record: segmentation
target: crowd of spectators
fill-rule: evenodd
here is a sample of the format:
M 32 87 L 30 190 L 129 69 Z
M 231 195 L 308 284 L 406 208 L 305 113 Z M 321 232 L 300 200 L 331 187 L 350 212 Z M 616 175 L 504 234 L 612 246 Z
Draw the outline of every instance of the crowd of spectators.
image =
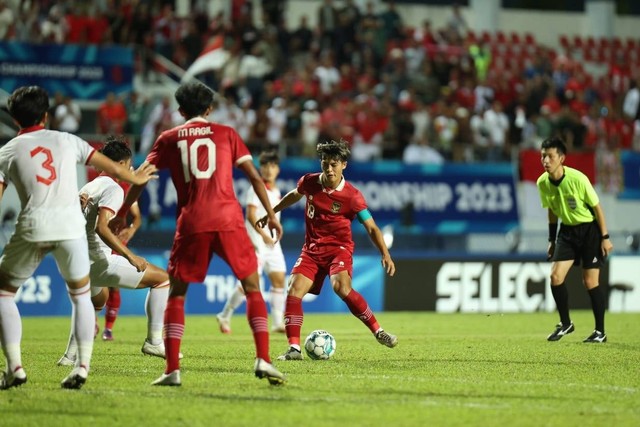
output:
M 602 163 L 622 149 L 640 149 L 638 62 L 621 55 L 612 55 L 599 76 L 588 72 L 585 60 L 569 46 L 548 47 L 537 43 L 533 34 L 476 33 L 467 24 L 462 10 L 454 6 L 446 23 L 425 21 L 417 28 L 408 27 L 392 1 L 376 6 L 369 2 L 363 10 L 352 0 L 325 0 L 313 4 L 317 25 L 311 28 L 308 15 L 296 23 L 284 20 L 286 0 L 262 0 L 261 22 L 254 22 L 253 1 L 235 1 L 229 19 L 221 13 L 209 19 L 206 12 L 207 1 L 193 1 L 189 19 L 175 17 L 172 1 L 135 1 L 101 0 L 86 3 L 62 0 L 20 1 L 18 7 L 10 9 L 8 0 L 0 0 L 0 37 L 28 42 L 127 44 L 137 47 L 138 71 L 150 79 L 160 70 L 153 60 L 153 53 L 161 54 L 186 70 L 210 43 L 219 43 L 229 54 L 226 62 L 197 76 L 222 94 L 212 119 L 236 127 L 251 147 L 278 146 L 287 155 L 312 156 L 318 139 L 346 139 L 352 143 L 353 160 L 396 159 L 417 163 L 508 161 L 520 147 L 538 147 L 541 140 L 556 133 L 564 137 L 571 149 L 602 151 Z M 158 131 L 180 119 L 171 114 L 169 99 L 144 109 L 140 99 L 107 100 L 99 113 L 98 132 L 132 129 L 142 137 L 142 148 L 146 150 Z M 68 107 L 61 107 L 60 119 L 71 125 L 79 113 Z M 115 130 L 112 115 L 118 116 Z

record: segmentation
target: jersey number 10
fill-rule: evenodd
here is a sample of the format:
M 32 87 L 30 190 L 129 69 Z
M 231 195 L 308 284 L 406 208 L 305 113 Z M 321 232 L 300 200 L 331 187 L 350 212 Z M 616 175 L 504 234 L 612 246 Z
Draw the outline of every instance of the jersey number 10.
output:
M 186 140 L 179 140 L 177 144 L 180 150 L 185 182 L 188 183 L 191 181 L 191 176 L 197 179 L 209 179 L 215 171 L 216 165 L 216 147 L 214 142 L 208 138 L 198 138 L 189 146 Z M 208 160 L 206 169 L 203 170 L 199 169 L 199 152 L 203 154 L 203 150 L 199 150 L 200 147 L 206 147 L 206 155 Z

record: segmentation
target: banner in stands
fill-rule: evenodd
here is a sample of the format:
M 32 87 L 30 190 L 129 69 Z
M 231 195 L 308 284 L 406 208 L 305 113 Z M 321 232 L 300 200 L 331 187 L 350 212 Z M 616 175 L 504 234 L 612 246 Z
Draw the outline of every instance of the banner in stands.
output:
M 436 231 L 441 233 L 479 231 L 507 231 L 518 224 L 518 212 L 514 181 L 515 172 L 511 164 L 474 165 L 408 166 L 400 162 L 387 161 L 378 163 L 349 163 L 345 173 L 346 178 L 362 192 L 376 221 L 382 224 L 392 223 L 420 227 L 422 231 Z M 154 211 L 165 217 L 174 218 L 177 196 L 169 175 L 166 171 L 162 171 L 159 180 L 148 186 L 141 203 L 144 215 Z M 319 163 L 315 160 L 292 159 L 282 162 L 278 185 L 284 194 L 295 187 L 299 178 L 306 173 L 319 171 Z M 297 205 L 281 213 L 283 221 L 303 221 L 304 200 Z M 250 183 L 238 172 L 235 179 L 236 194 L 242 202 Z
M 70 315 L 71 307 L 64 283 L 51 256 L 47 256 L 36 272 L 21 288 L 16 297 L 20 313 L 25 316 L 47 316 Z M 214 314 L 222 310 L 224 304 L 237 285 L 237 281 L 228 266 L 217 257 L 210 265 L 204 284 L 194 284 L 190 286 L 185 308 L 187 314 Z M 353 287 L 364 296 L 374 312 L 383 310 L 384 280 L 384 272 L 380 265 L 379 256 L 354 256 L 354 274 Z M 303 306 L 305 312 L 348 312 L 347 306 L 333 291 L 327 279 L 320 296 L 306 295 Z M 144 315 L 145 299 L 148 291 L 144 289 L 140 290 L 123 290 L 120 314 L 127 315 Z M 167 263 L 167 254 L 139 253 L 150 262 L 165 268 Z M 288 270 L 294 265 L 299 253 L 285 253 Z M 245 303 L 236 312 L 245 313 Z M 268 278 L 266 286 L 265 298 L 268 302 Z
M 78 45 L 49 45 L 12 42 L 2 42 L 0 46 L 0 89 L 10 93 L 20 86 L 31 85 L 38 85 L 46 89 L 52 97 L 57 91 L 74 99 L 91 100 L 104 100 L 109 91 L 118 94 L 131 91 L 133 87 L 133 49 L 128 47 L 113 46 L 105 47 L 93 45 L 82 46 Z
M 550 289 L 550 263 L 541 261 L 541 258 L 523 257 L 482 258 L 412 259 L 395 259 L 397 274 L 386 279 L 385 292 L 385 310 L 396 311 L 434 311 L 442 313 L 486 313 L 551 312 L 555 310 L 555 305 Z M 639 261 L 638 257 L 621 257 L 613 257 L 601 270 L 600 285 L 609 288 L 610 311 L 640 311 L 640 280 L 628 279 L 638 275 L 632 272 Z M 590 299 L 582 284 L 581 269 L 572 267 L 566 281 L 570 286 L 570 307 L 574 309 L 591 309 Z

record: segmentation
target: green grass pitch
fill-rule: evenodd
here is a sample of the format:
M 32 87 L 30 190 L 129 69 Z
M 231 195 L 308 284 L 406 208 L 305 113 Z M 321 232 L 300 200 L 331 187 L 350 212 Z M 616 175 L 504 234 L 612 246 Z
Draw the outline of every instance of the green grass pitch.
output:
M 337 352 L 330 361 L 304 361 L 274 362 L 288 377 L 288 383 L 281 387 L 269 386 L 267 381 L 253 377 L 253 344 L 245 316 L 238 315 L 233 318 L 231 337 L 220 334 L 214 316 L 188 316 L 183 344 L 182 387 L 152 387 L 149 383 L 163 373 L 164 360 L 141 355 L 140 348 L 146 333 L 146 320 L 141 317 L 119 317 L 113 343 L 96 339 L 90 377 L 82 390 L 62 390 L 59 384 L 70 368 L 55 366 L 65 347 L 69 324 L 69 318 L 23 318 L 23 361 L 29 382 L 22 387 L 0 392 L 0 426 L 303 426 L 640 426 L 640 314 L 607 314 L 608 344 L 585 344 L 581 342 L 593 329 L 591 312 L 572 312 L 577 331 L 553 344 L 544 339 L 556 322 L 556 314 L 489 314 L 380 313 L 377 318 L 385 328 L 399 336 L 399 346 L 393 350 L 379 345 L 365 327 L 349 314 L 306 315 L 302 336 L 314 329 L 327 329 L 337 338 Z M 287 348 L 284 335 L 271 335 L 271 352 L 273 359 Z

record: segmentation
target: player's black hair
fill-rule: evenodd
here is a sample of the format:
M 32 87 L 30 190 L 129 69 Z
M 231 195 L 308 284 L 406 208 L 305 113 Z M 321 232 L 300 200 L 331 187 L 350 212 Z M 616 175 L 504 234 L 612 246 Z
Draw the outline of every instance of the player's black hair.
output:
M 270 150 L 268 151 L 264 151 L 260 153 L 259 158 L 259 164 L 261 165 L 265 165 L 271 163 L 275 163 L 273 164 L 279 165 L 280 159 L 278 153 L 275 151 Z
M 550 137 L 542 142 L 541 149 L 548 149 L 555 148 L 559 154 L 566 155 L 567 151 L 566 145 L 562 139 L 558 137 Z
M 344 139 L 340 139 L 339 141 L 332 140 L 323 142 L 318 144 L 316 148 L 317 153 L 321 160 L 326 158 L 331 159 L 336 159 L 346 163 L 350 155 L 350 150 L 348 142 Z
M 109 135 L 106 140 L 104 145 L 99 151 L 107 157 L 116 162 L 126 160 L 132 157 L 132 152 L 127 141 L 125 137 L 121 135 Z
M 17 89 L 12 93 L 7 102 L 8 110 L 10 114 L 18 123 L 21 128 L 25 128 L 37 125 L 42 122 L 49 108 L 49 96 L 45 89 L 38 86 L 24 86 Z
M 186 117 L 188 119 L 202 115 L 206 112 L 208 108 L 212 106 L 214 101 L 214 92 L 202 83 L 198 82 L 189 82 L 181 85 L 175 92 L 175 98 L 178 103 L 180 108 Z

